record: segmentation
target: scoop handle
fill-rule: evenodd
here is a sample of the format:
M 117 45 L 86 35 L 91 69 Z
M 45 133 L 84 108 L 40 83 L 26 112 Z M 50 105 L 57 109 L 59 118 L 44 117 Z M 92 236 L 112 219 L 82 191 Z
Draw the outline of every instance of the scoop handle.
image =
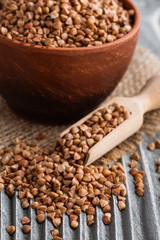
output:
M 146 86 L 144 87 L 140 93 L 140 94 L 135 97 L 139 102 L 142 106 L 142 109 L 143 113 L 149 112 L 150 111 L 155 110 L 160 108 L 160 75 L 155 75 L 157 76 L 152 77 L 148 82 Z

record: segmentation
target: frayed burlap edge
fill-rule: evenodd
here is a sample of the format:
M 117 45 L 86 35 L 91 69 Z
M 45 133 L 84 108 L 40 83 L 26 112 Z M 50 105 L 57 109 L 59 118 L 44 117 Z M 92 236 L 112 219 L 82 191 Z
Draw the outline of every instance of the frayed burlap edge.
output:
M 0 149 L 10 144 L 14 138 L 19 137 L 25 141 L 29 141 L 36 138 L 40 132 L 46 132 L 46 139 L 39 142 L 40 146 L 48 147 L 52 147 L 54 143 L 60 132 L 62 132 L 67 126 L 61 126 L 45 125 L 28 121 L 20 117 L 13 113 L 6 103 L 5 100 L 0 97 Z M 138 46 L 136 49 L 134 56 L 128 69 L 125 75 L 119 84 L 109 97 L 109 99 L 115 96 L 124 96 L 128 97 L 136 95 L 147 82 L 149 78 L 156 74 L 160 69 L 160 61 L 158 57 L 151 53 L 148 49 Z M 101 158 L 97 163 L 100 164 L 107 164 L 120 158 L 125 154 L 132 151 L 136 149 L 139 142 L 143 139 L 143 135 L 146 134 L 154 135 L 156 131 L 160 130 L 160 111 L 156 111 L 147 114 L 144 118 L 144 123 L 140 131 L 135 134 Z

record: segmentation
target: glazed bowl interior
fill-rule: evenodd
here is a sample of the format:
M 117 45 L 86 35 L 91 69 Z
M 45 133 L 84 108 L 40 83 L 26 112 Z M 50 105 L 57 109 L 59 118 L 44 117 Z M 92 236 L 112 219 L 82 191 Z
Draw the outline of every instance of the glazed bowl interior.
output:
M 38 119 L 47 119 L 61 122 L 74 121 L 81 117 L 90 111 L 95 107 L 111 93 L 121 79 L 127 69 L 135 49 L 138 37 L 140 25 L 140 15 L 138 9 L 131 0 L 123 0 L 125 9 L 134 9 L 135 13 L 133 29 L 125 36 L 111 43 L 107 43 L 99 46 L 74 48 L 55 48 L 36 46 L 26 44 L 0 36 L 0 63 L 1 67 L 0 76 L 0 92 L 7 101 L 10 106 L 19 113 Z

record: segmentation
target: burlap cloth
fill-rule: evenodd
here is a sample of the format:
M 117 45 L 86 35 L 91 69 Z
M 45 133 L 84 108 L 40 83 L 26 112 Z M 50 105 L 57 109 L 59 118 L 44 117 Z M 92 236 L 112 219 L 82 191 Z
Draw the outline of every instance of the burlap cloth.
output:
M 40 132 L 45 132 L 47 137 L 43 140 L 39 141 L 39 145 L 46 147 L 47 146 L 51 147 L 55 141 L 60 132 L 68 126 L 60 126 L 46 125 L 40 124 L 26 120 L 15 114 L 6 104 L 5 100 L 0 97 L 0 148 L 10 144 L 14 138 L 19 137 L 26 141 L 29 141 L 36 138 Z M 128 69 L 125 75 L 119 84 L 109 97 L 110 98 L 114 96 L 132 96 L 138 93 L 141 89 L 147 82 L 150 77 L 160 70 L 160 59 L 149 51 L 149 50 L 139 46 L 136 49 L 134 56 Z M 119 158 L 127 152 L 133 151 L 136 147 L 138 143 L 143 137 L 144 133 L 152 134 L 156 131 L 160 129 L 160 111 L 156 111 L 151 113 L 146 114 L 144 123 L 141 130 L 107 154 L 102 158 L 98 161 L 102 163 L 107 163 L 111 160 L 115 160 Z

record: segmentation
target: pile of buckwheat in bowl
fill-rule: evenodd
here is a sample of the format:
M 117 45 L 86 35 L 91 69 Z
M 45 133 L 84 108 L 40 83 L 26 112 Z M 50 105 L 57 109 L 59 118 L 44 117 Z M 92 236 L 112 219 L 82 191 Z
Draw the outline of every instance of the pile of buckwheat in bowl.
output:
M 134 10 L 132 9 L 128 10 L 124 9 L 123 3 L 118 0 L 60 0 L 56 1 L 52 0 L 0 0 L 1 5 L 0 14 L 0 34 L 10 39 L 21 41 L 21 42 L 36 45 L 54 47 L 63 47 L 68 48 L 97 46 L 102 44 L 112 42 L 124 36 L 131 31 L 133 24 Z

